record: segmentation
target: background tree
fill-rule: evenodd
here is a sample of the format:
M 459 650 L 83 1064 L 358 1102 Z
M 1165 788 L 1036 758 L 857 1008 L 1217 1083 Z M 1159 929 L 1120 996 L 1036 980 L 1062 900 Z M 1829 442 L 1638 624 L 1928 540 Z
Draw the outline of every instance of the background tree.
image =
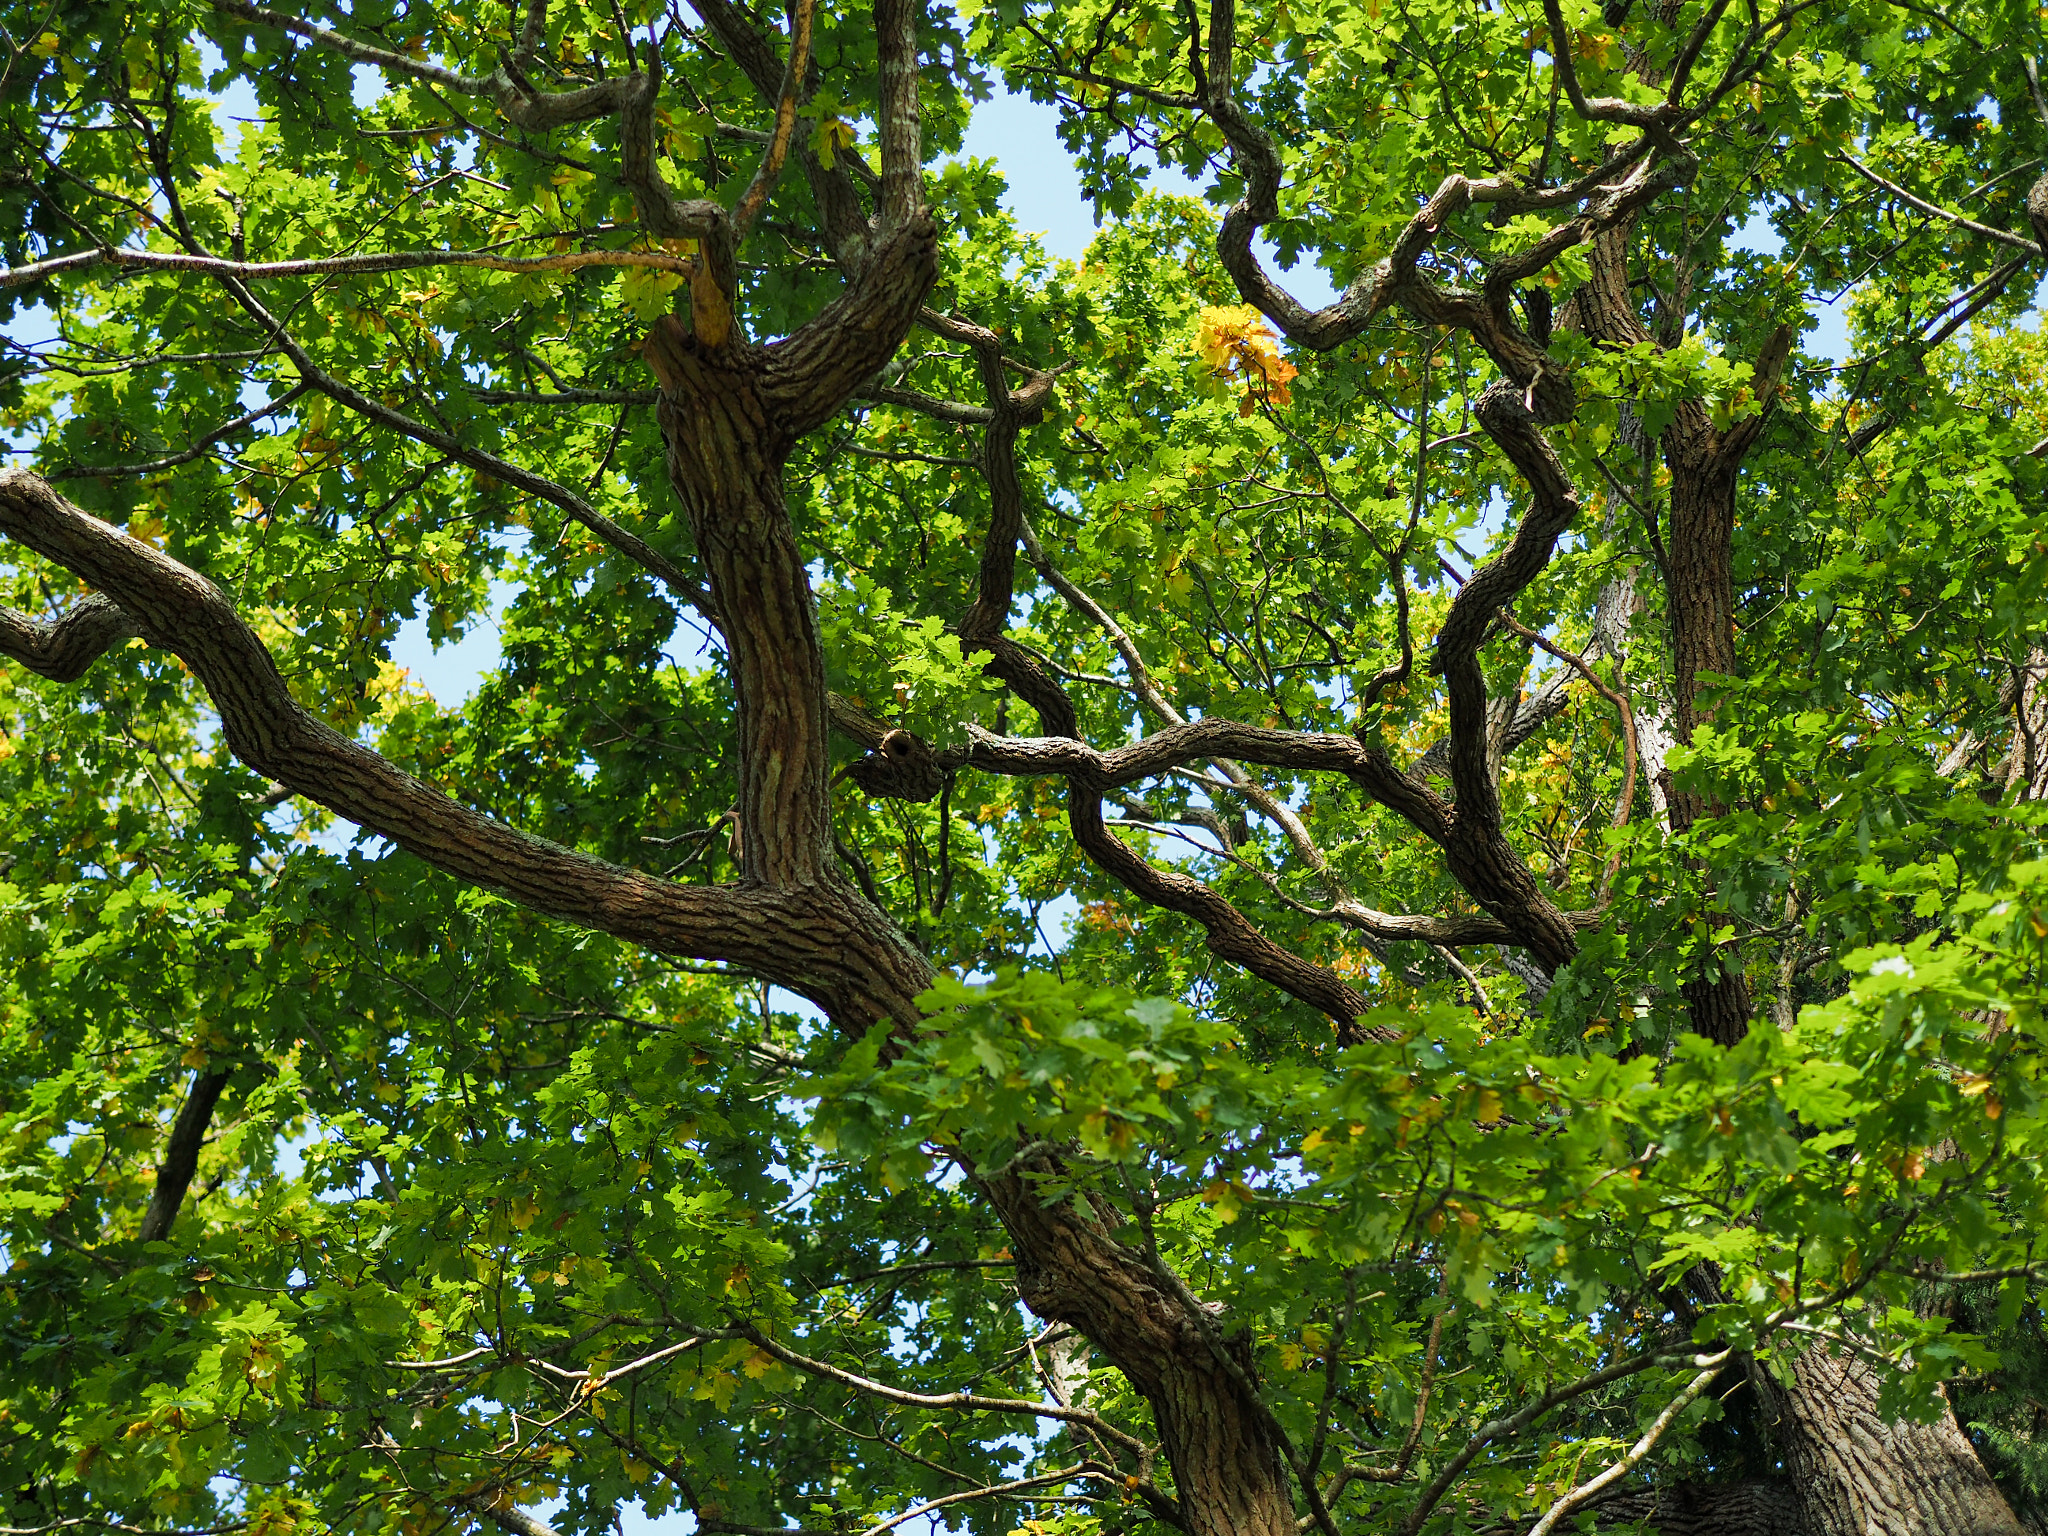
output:
M 2037 1073 L 2044 950 L 2043 343 L 2024 312 L 2048 242 L 2047 122 L 2022 5 L 1272 4 L 817 8 L 360 5 L 333 14 L 216 2 L 14 9 L 1 81 L 10 359 L 0 688 L 8 1346 L 0 1435 L 8 1530 L 597 1530 L 632 1500 L 713 1531 L 883 1531 L 920 1518 L 988 1530 L 1532 1530 L 1642 1522 L 1666 1532 L 1996 1532 L 2040 1525 Z M 946 158 L 995 79 L 1053 102 L 1105 225 L 1082 263 L 1052 262 L 998 208 L 999 169 Z M 389 662 L 402 622 L 448 638 L 501 608 L 505 663 L 462 710 L 440 709 Z M 1808 294 L 1845 293 L 1852 360 L 1802 353 Z M 1061 954 L 1040 943 L 1044 904 L 1070 891 L 1081 915 Z M 1342 290 L 1317 310 L 1288 291 L 1302 260 Z M 1157 165 L 1192 176 L 1210 202 L 1145 190 Z M 250 90 L 261 120 L 229 125 L 208 97 Z M 1732 243 L 1768 219 L 1779 252 Z

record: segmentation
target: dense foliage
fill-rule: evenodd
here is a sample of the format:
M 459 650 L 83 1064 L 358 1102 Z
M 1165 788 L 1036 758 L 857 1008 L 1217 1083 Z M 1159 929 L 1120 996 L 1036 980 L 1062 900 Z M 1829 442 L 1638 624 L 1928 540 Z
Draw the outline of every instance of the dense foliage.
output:
M 915 60 L 889 75 L 892 8 L 702 5 L 55 1 L 6 7 L 0 85 L 1 405 L 20 466 L 0 490 L 0 684 L 0 1528 L 240 1532 L 602 1531 L 633 1502 L 716 1531 L 875 1531 L 915 1508 L 975 1533 L 1214 1529 L 1188 1370 L 1284 1465 L 1283 1514 L 1334 1531 L 1501 1530 L 1813 1473 L 1781 1432 L 1830 1346 L 1868 1379 L 1876 1417 L 1960 1433 L 2017 1519 L 2048 1507 L 2037 1245 L 2048 1203 L 2039 1076 L 2044 1042 L 2048 348 L 2030 305 L 2048 232 L 2033 6 L 1260 0 L 1196 11 L 1142 0 L 914 7 Z M 311 717 L 520 833 L 699 892 L 782 890 L 748 771 L 769 758 L 746 588 L 722 575 L 651 368 L 855 320 L 918 167 L 939 247 L 918 330 L 844 386 L 776 462 L 831 698 L 830 884 L 885 916 L 922 1015 L 774 967 L 773 950 L 868 944 L 796 923 L 734 947 L 657 940 L 617 902 L 571 909 L 375 819 L 366 769 L 298 779 L 249 750 L 203 623 L 65 553 L 94 518 L 219 587 Z M 1059 103 L 1064 137 L 1103 222 L 1082 262 L 1053 259 L 1002 209 L 1003 163 L 956 158 L 970 113 L 997 88 Z M 437 703 L 389 659 L 408 622 L 440 642 L 497 623 L 503 664 L 462 704 Z M 1111 1254 L 1177 1330 L 1167 1345 L 1088 1306 Z M 1698 463 L 1734 500 L 1721 563 L 1686 523 Z M 1795 340 L 1839 294 L 1853 355 L 1830 361 Z M 1313 266 L 1349 296 L 1313 315 L 1278 292 Z M 892 77 L 922 105 L 904 171 Z M 75 667 L 51 647 L 123 613 Z M 1208 189 L 1207 201 L 1147 187 L 1161 165 Z M 551 102 L 639 81 L 580 116 Z

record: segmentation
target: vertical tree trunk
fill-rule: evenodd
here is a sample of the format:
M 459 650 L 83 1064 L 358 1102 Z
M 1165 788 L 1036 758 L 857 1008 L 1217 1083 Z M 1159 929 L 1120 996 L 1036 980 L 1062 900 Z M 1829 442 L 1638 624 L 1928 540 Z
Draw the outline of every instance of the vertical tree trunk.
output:
M 2048 799 L 2048 650 L 2038 645 L 2031 648 L 2016 677 L 2014 728 L 2004 788 L 2021 800 Z M 2048 184 L 2046 177 L 2036 190 Z
M 1737 461 L 1722 451 L 1703 415 L 1688 412 L 1667 433 L 1666 455 L 1671 474 L 1668 604 L 1672 635 L 1674 679 L 1674 732 L 1677 742 L 1691 744 L 1697 726 L 1712 719 L 1712 711 L 1702 708 L 1698 698 L 1702 674 L 1733 676 L 1736 669 L 1732 581 L 1732 542 Z M 1683 987 L 1693 1030 L 1725 1046 L 1744 1038 L 1754 1004 L 1746 979 L 1730 965 L 1696 973 Z M 1671 830 L 1684 832 L 1702 817 L 1718 816 L 1723 808 L 1694 793 L 1673 787 L 1665 791 Z
M 778 886 L 812 883 L 834 877 L 829 819 L 824 675 L 811 590 L 785 504 L 781 474 L 789 437 L 760 397 L 756 348 L 702 345 L 667 318 L 648 337 L 648 356 L 664 385 L 657 414 L 667 442 L 669 477 L 683 507 L 720 615 L 742 729 L 738 741 L 741 868 L 747 881 Z
M 1878 1386 L 1869 1367 L 1857 1357 L 1814 1348 L 1795 1360 L 1791 1390 L 1755 1372 L 1763 1399 L 1776 1414 L 1775 1430 L 1791 1474 L 1792 1492 L 1809 1536 L 2022 1536 L 2024 1528 L 1992 1481 L 1945 1400 L 1935 1423 L 1888 1422 L 1878 1413 Z
M 856 1035 L 878 1017 L 891 1017 L 905 1037 L 921 1025 L 912 1000 L 932 979 L 931 965 L 835 867 L 831 837 L 824 673 L 808 578 L 784 499 L 781 470 L 795 435 L 763 388 L 763 348 L 704 342 L 667 319 L 650 334 L 646 354 L 663 386 L 658 414 L 666 438 L 670 478 L 685 510 L 724 630 L 740 715 L 738 809 L 745 883 L 806 894 L 816 905 L 821 941 L 837 946 L 871 974 L 833 1009 L 835 1020 Z M 1038 1316 L 1075 1326 L 1123 1370 L 1152 1409 L 1189 1529 L 1204 1536 L 1295 1536 L 1295 1517 L 1285 1461 L 1241 1385 L 1252 1369 L 1248 1352 L 1224 1364 L 1211 1340 L 1214 1324 L 1098 1221 L 1079 1216 L 1068 1199 L 1045 1203 L 1039 1181 L 1011 1172 L 981 1185 L 1010 1236 L 1023 1298 Z
M 1879 1416 L 1875 1383 L 1862 1363 L 1830 1358 L 1816 1349 L 1798 1358 L 1792 1386 L 1759 1385 L 1774 1414 L 1807 1536 L 2008 1535 L 2021 1527 L 1945 1403 L 1935 1425 L 1890 1424 Z M 1767 418 L 1756 414 L 1719 432 L 1699 401 L 1681 401 L 1660 442 L 1670 478 L 1667 587 L 1674 685 L 1672 735 L 1684 744 L 1713 716 L 1700 700 L 1703 675 L 1739 676 L 1734 626 L 1733 536 L 1739 471 Z M 1599 344 L 1626 347 L 1653 339 L 1635 308 L 1627 269 L 1632 230 L 1624 225 L 1604 232 L 1593 244 L 1590 279 L 1573 298 L 1568 320 Z M 1746 1036 L 1755 1005 L 1745 978 L 1731 967 L 1699 972 L 1683 987 L 1691 1028 L 1716 1042 L 1732 1046 Z M 1794 337 L 1783 327 L 1765 345 L 1756 362 L 1757 387 L 1766 409 Z M 1676 790 L 1665 781 L 1670 827 L 1678 833 L 1723 809 L 1693 792 Z
M 1182 1518 L 1191 1536 L 1297 1536 L 1297 1518 L 1283 1454 L 1219 1354 L 1220 1306 L 1202 1320 L 1129 1247 L 1117 1241 L 1099 1221 L 1080 1219 L 1069 1200 L 1045 1204 L 1033 1171 L 1007 1173 L 981 1183 L 1012 1239 L 1020 1295 L 1036 1315 L 1080 1329 L 1115 1362 L 1152 1408 L 1163 1449 L 1173 1470 Z M 1238 1349 L 1231 1357 L 1238 1376 L 1252 1380 L 1250 1352 Z

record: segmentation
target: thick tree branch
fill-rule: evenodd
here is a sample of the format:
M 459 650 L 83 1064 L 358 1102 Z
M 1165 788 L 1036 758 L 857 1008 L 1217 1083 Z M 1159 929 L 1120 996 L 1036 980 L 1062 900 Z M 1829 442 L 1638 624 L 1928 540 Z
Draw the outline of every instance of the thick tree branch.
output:
M 1663 124 L 1677 109 L 1600 100 L 1586 107 L 1644 127 L 1644 135 L 1614 151 L 1602 165 L 1566 189 L 1527 189 L 1512 175 L 1480 179 L 1448 177 L 1405 227 L 1388 256 L 1360 276 L 1330 306 L 1311 312 L 1270 278 L 1251 246 L 1260 227 L 1277 219 L 1284 162 L 1277 147 L 1234 98 L 1235 0 L 1212 0 L 1207 67 L 1197 75 L 1204 109 L 1223 134 L 1245 179 L 1245 193 L 1227 214 L 1216 240 L 1219 257 L 1240 292 L 1294 342 L 1318 351 L 1331 350 L 1359 334 L 1381 309 L 1397 302 L 1429 322 L 1470 332 L 1516 386 L 1527 392 L 1540 421 L 1555 422 L 1568 418 L 1575 404 L 1569 381 L 1515 321 L 1507 302 L 1514 284 L 1543 269 L 1562 251 L 1619 224 L 1691 174 L 1697 160 L 1670 136 Z M 1420 275 L 1416 264 L 1449 219 L 1475 203 L 1499 204 L 1510 211 L 1583 203 L 1583 212 L 1554 228 L 1534 245 L 1495 264 L 1482 296 L 1444 288 Z
M 1452 871 L 1472 897 L 1515 933 L 1514 939 L 1550 971 L 1568 962 L 1578 949 L 1572 924 L 1537 886 L 1524 861 L 1506 840 L 1495 773 L 1495 728 L 1477 652 L 1500 612 L 1547 566 L 1558 539 L 1578 512 L 1578 496 L 1521 392 L 1503 380 L 1486 390 L 1474 408 L 1480 423 L 1529 484 L 1533 500 L 1508 547 L 1473 574 L 1459 590 L 1436 640 L 1432 669 L 1444 678 L 1449 702 L 1448 768 L 1456 793 L 1455 813 L 1444 845 Z
M 27 470 L 0 470 L 0 530 L 112 597 L 142 636 L 180 656 L 209 691 L 231 750 L 246 765 L 457 877 L 497 891 L 545 913 L 674 955 L 724 960 L 800 993 L 857 1028 L 885 1015 L 906 1023 L 918 1016 L 911 1001 L 927 982 L 922 968 L 884 963 L 900 949 L 882 917 L 827 887 L 777 890 L 677 886 L 531 836 L 462 806 L 314 717 L 292 699 L 266 647 L 213 584 L 176 561 L 81 511 Z
M 146 1243 L 164 1240 L 169 1236 L 193 1177 L 219 1099 L 232 1073 L 230 1069 L 207 1069 L 195 1073 L 187 1095 L 176 1118 L 157 1170 L 157 1179 L 138 1232 L 138 1241 Z
M 828 421 L 893 358 L 925 298 L 937 269 L 937 237 L 931 217 L 922 208 L 882 231 L 871 244 L 867 259 L 844 293 L 792 335 L 767 347 L 760 358 L 760 389 L 777 428 L 787 444 Z
M 96 592 L 80 599 L 57 620 L 39 620 L 9 608 L 0 608 L 0 653 L 14 658 L 42 677 L 61 683 L 75 682 L 106 650 L 141 633 L 133 619 L 117 603 Z

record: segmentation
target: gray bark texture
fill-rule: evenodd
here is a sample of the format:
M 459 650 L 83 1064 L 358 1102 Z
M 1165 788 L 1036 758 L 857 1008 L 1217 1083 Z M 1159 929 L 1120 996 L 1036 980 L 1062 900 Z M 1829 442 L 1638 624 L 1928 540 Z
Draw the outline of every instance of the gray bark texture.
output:
M 1870 1368 L 1852 1355 L 1815 1348 L 1793 1362 L 1793 1386 L 1757 1380 L 1775 1416 L 1774 1431 L 1784 1453 L 1803 1536 L 2018 1536 L 2025 1530 L 1959 1426 L 1945 1396 L 1935 1423 L 1888 1422 L 1877 1410 L 1878 1387 Z

